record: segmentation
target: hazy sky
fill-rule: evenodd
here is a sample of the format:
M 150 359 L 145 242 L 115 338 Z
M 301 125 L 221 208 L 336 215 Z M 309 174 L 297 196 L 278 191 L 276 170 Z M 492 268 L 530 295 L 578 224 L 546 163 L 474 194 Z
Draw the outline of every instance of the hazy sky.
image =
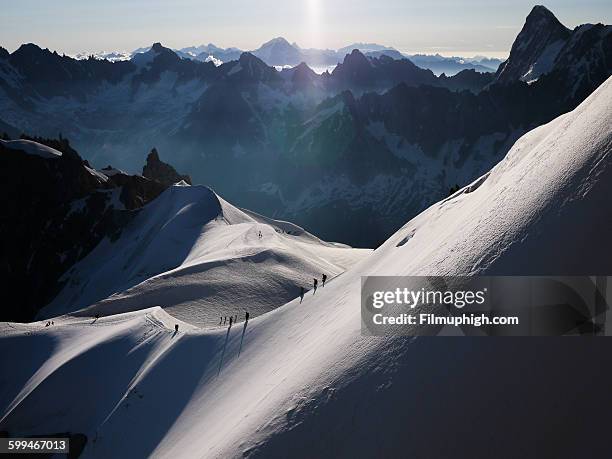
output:
M 470 55 L 474 54 L 505 55 L 534 3 L 522 0 L 431 0 L 427 1 L 405 0 L 227 0 L 207 1 L 185 0 L 107 0 L 98 2 L 79 0 L 0 0 L 0 45 L 12 51 L 23 43 L 31 42 L 65 53 L 107 50 L 132 50 L 159 40 L 167 47 L 177 48 L 211 42 L 224 47 L 235 46 L 245 50 L 254 49 L 271 38 L 281 36 L 304 47 L 319 47 L 338 48 L 354 42 L 375 42 L 395 47 L 402 51 Z M 569 28 L 587 22 L 612 23 L 612 0 L 549 0 L 545 5 Z

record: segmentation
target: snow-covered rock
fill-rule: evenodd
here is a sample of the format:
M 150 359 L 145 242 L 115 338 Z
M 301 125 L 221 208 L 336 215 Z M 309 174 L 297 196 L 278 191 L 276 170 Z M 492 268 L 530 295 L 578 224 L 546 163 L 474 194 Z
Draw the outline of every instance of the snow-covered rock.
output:
M 111 62 L 126 61 L 130 59 L 132 54 L 128 52 L 124 51 L 101 51 L 97 52 L 85 52 L 77 53 L 74 57 L 75 59 L 82 60 L 92 57 L 96 59 L 103 60 L 107 60 Z

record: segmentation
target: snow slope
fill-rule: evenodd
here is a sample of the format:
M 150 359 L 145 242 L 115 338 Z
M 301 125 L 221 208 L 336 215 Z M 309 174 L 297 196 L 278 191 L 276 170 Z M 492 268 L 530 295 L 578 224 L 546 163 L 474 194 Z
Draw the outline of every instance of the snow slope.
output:
M 156 306 L 162 306 L 175 317 L 199 325 L 217 325 L 221 316 L 238 314 L 242 317 L 247 309 L 253 318 L 298 297 L 301 285 L 308 291 L 314 277 L 320 278 L 323 272 L 331 279 L 368 254 L 369 250 L 357 249 L 322 241 L 293 224 L 274 220 L 232 206 L 208 188 L 201 186 L 183 186 L 179 184 L 171 187 L 139 213 L 116 241 L 106 239 L 61 279 L 68 283 L 55 299 L 39 315 L 46 318 L 83 309 L 78 315 L 108 315 Z
M 5 324 L 1 330 L 0 349 L 13 373 L 0 392 L 0 429 L 16 435 L 62 432 L 85 433 L 89 439 L 82 457 L 456 457 L 591 457 L 609 455 L 607 424 L 593 414 L 612 405 L 609 383 L 612 372 L 612 345 L 605 340 L 549 338 L 542 340 L 515 339 L 381 338 L 360 336 L 360 276 L 376 274 L 588 274 L 612 272 L 609 236 L 612 225 L 612 127 L 612 83 L 610 79 L 574 111 L 521 137 L 501 163 L 480 179 L 410 221 L 375 252 L 300 304 L 298 300 L 229 330 L 182 330 L 174 335 L 167 316 L 159 308 L 100 319 L 95 325 L 78 318 L 60 318 L 55 326 Z M 113 363 L 113 372 L 99 363 Z

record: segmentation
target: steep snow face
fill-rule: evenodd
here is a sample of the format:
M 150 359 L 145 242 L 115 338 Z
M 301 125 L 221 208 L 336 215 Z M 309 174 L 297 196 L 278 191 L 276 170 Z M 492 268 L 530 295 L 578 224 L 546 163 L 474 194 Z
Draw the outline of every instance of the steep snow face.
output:
M 47 159 L 52 159 L 61 157 L 62 153 L 55 149 L 33 141 L 25 140 L 14 140 L 6 141 L 0 139 L 0 144 L 11 150 L 20 151 Z
M 533 455 L 593 456 L 607 451 L 605 424 L 592 419 L 592 407 L 612 403 L 608 383 L 612 366 L 612 352 L 601 352 L 605 342 L 594 351 L 592 340 L 523 340 L 489 339 L 486 344 L 467 339 L 458 340 L 361 337 L 360 332 L 360 275 L 457 274 L 587 274 L 612 272 L 610 252 L 612 173 L 612 83 L 610 79 L 575 110 L 523 136 L 500 164 L 479 180 L 411 220 L 371 256 L 300 303 L 299 299 L 239 326 L 203 331 L 167 329 L 173 322 L 159 309 L 101 319 L 96 325 L 76 318 L 59 318 L 56 325 L 46 328 L 40 323 L 2 326 L 0 349 L 13 373 L 10 382 L 0 394 L 0 428 L 16 436 L 56 432 L 84 432 L 89 439 L 82 457 L 144 457 L 275 457 L 287 455 L 302 457 L 376 457 L 404 455 L 443 457 L 454 455 L 459 444 L 463 455 L 483 458 L 500 449 L 497 435 L 477 435 L 473 432 L 489 432 L 491 425 L 512 441 L 504 443 L 504 454 L 511 458 L 528 451 Z M 108 371 L 98 363 L 113 361 L 113 371 Z
M 308 291 L 314 277 L 319 277 L 324 273 L 331 279 L 371 252 L 321 241 L 297 226 L 290 223 L 272 220 L 234 207 L 203 186 L 192 187 L 179 184 L 170 188 L 140 212 L 116 241 L 106 239 L 62 278 L 66 285 L 53 302 L 41 311 L 40 317 L 50 317 L 79 310 L 78 315 L 108 315 L 160 305 L 177 318 L 199 325 L 217 325 L 221 317 L 248 312 L 253 317 L 275 308 L 299 295 L 301 285 Z

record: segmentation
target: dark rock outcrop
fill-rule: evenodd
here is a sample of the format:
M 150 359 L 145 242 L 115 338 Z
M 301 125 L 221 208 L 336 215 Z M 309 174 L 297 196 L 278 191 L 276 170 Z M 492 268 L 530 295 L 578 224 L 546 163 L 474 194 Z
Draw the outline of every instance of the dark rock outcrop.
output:
M 157 150 L 153 148 L 147 157 L 146 163 L 143 169 L 142 175 L 146 178 L 156 181 L 166 186 L 172 185 L 182 180 L 191 185 L 192 183 L 191 178 L 187 175 L 181 175 L 170 165 L 160 160 Z
M 6 300 L 0 307 L 0 321 L 28 321 L 57 294 L 63 282 L 62 275 L 87 254 L 105 237 L 115 238 L 137 210 L 163 192 L 169 185 L 137 175 L 130 175 L 109 167 L 97 172 L 72 148 L 66 139 L 52 139 L 32 138 L 28 139 L 55 149 L 55 154 L 44 157 L 18 149 L 19 144 L 8 142 L 0 143 L 0 194 L 4 197 L 0 223 L 0 277 L 6 284 L 3 289 Z
M 481 73 L 473 69 L 465 69 L 450 77 L 446 77 L 444 73 L 438 78 L 441 85 L 453 91 L 464 90 L 468 90 L 472 92 L 477 93 L 493 81 L 494 77 L 494 73 L 490 72 Z

